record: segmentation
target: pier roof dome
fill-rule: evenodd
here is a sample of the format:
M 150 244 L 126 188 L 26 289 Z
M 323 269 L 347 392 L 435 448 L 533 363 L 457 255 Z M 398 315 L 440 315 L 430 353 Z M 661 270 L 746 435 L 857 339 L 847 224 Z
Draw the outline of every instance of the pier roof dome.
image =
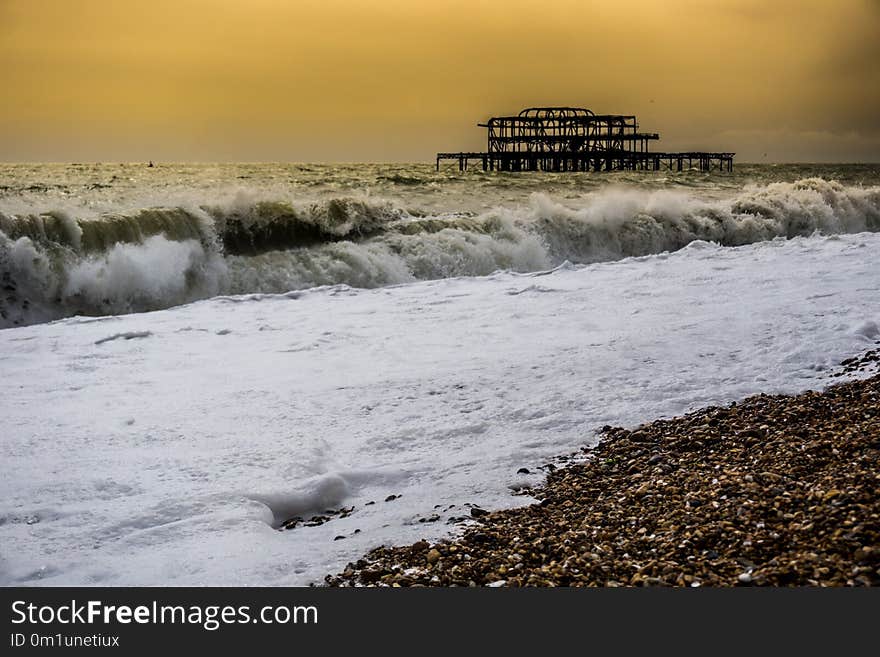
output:
M 591 110 L 585 108 L 565 107 L 534 107 L 524 109 L 518 113 L 518 117 L 537 118 L 570 118 L 584 116 L 595 116 Z

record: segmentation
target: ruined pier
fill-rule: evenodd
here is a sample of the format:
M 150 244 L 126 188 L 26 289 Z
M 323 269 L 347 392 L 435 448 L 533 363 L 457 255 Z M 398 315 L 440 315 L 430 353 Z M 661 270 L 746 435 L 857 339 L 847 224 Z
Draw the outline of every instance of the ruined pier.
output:
M 477 126 L 487 129 L 488 148 L 486 152 L 437 152 L 436 165 L 438 171 L 442 160 L 458 161 L 459 171 L 466 171 L 472 161 L 486 171 L 546 171 L 550 172 L 643 170 L 648 171 L 683 171 L 695 169 L 703 172 L 718 171 L 732 171 L 734 152 L 653 152 L 649 150 L 649 143 L 660 139 L 657 133 L 640 132 L 636 117 L 631 115 L 598 115 L 587 109 L 566 107 L 525 108 L 516 116 L 493 117 Z

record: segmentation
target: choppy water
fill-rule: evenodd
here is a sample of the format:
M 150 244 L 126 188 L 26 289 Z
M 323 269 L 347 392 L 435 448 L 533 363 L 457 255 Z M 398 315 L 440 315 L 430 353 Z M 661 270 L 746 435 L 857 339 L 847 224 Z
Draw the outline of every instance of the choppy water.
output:
M 46 321 L 76 314 L 105 315 L 160 309 L 219 294 L 272 293 L 332 284 L 372 287 L 424 279 L 487 274 L 500 269 L 531 272 L 565 262 L 586 263 L 678 249 L 696 239 L 731 245 L 808 234 L 880 231 L 880 165 L 737 165 L 733 174 L 628 172 L 563 174 L 459 172 L 451 167 L 435 172 L 433 165 L 190 164 L 186 165 L 101 164 L 0 165 L 0 328 Z

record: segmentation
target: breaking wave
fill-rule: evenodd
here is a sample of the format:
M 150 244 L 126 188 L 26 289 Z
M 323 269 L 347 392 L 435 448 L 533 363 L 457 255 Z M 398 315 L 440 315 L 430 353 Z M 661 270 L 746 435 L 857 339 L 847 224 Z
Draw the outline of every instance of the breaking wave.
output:
M 363 288 L 445 277 L 483 275 L 502 269 L 531 272 L 564 262 L 587 263 L 678 250 L 696 239 L 734 246 L 781 237 L 880 231 L 880 187 L 850 187 L 818 177 L 745 189 L 729 199 L 708 201 L 683 191 L 649 191 L 631 187 L 607 188 L 590 194 L 582 208 L 572 208 L 537 192 L 524 207 L 495 209 L 479 215 L 446 214 L 419 218 L 387 201 L 344 197 L 304 204 L 240 199 L 224 205 L 144 209 L 81 220 L 61 211 L 0 216 L 0 328 L 46 321 L 73 315 L 105 315 L 161 309 L 220 294 L 271 293 L 342 283 Z

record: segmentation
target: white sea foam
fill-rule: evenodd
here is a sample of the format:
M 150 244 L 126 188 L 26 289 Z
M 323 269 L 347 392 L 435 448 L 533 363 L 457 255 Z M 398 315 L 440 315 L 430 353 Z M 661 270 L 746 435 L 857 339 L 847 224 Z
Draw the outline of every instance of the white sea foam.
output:
M 440 539 L 455 529 L 447 521 L 469 514 L 468 503 L 496 509 L 528 503 L 528 497 L 510 495 L 511 487 L 540 483 L 540 466 L 593 440 L 604 424 L 628 426 L 761 392 L 794 392 L 828 385 L 842 360 L 874 348 L 878 340 L 880 273 L 876 260 L 880 234 L 780 238 L 733 248 L 698 240 L 678 252 L 528 273 L 449 278 L 367 290 L 338 285 L 285 294 L 215 297 L 164 311 L 89 320 L 76 318 L 0 331 L 3 372 L 0 507 L 0 585 L 303 585 L 321 580 L 378 545 Z M 122 269 L 162 266 L 161 253 L 189 262 L 199 242 L 164 243 L 153 237 L 145 243 L 157 260 L 117 255 Z M 288 519 L 323 514 L 342 505 L 354 511 L 282 531 L 277 527 Z
M 118 244 L 102 255 L 78 260 L 70 267 L 63 290 L 63 298 L 69 306 L 80 302 L 86 308 L 101 308 L 103 314 L 115 314 L 167 307 L 219 294 L 225 285 L 225 264 L 219 254 L 207 251 L 197 240 L 173 241 L 158 235 L 149 238 L 139 244 Z

